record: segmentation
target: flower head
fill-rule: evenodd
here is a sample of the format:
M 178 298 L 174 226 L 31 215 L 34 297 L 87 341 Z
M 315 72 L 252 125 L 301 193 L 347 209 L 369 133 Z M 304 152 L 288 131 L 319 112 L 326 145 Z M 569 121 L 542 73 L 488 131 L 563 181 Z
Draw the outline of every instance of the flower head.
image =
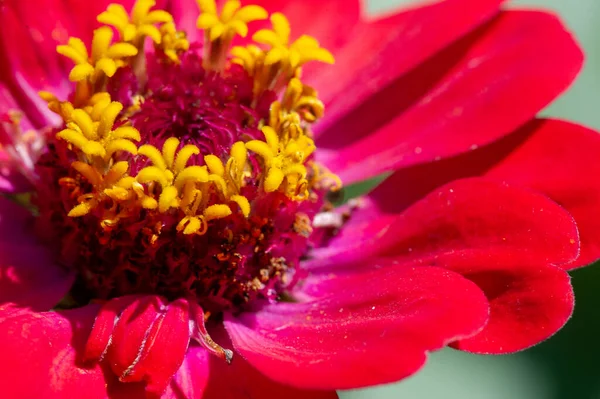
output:
M 82 385 L 99 398 L 111 394 L 147 397 L 238 397 L 240 392 L 257 397 L 335 397 L 333 390 L 391 382 L 413 374 L 424 362 L 426 352 L 448 345 L 480 353 L 504 353 L 523 349 L 548 337 L 565 323 L 572 311 L 572 291 L 565 271 L 597 258 L 600 238 L 590 232 L 587 215 L 600 212 L 599 202 L 569 202 L 572 177 L 581 175 L 577 167 L 564 171 L 560 191 L 535 172 L 547 166 L 548 153 L 573 161 L 571 153 L 552 149 L 555 137 L 572 134 L 590 151 L 600 144 L 586 129 L 559 121 L 534 121 L 519 127 L 569 83 L 580 63 L 577 47 L 561 25 L 547 13 L 499 12 L 496 1 L 481 1 L 473 10 L 450 1 L 402 12 L 383 20 L 363 21 L 354 2 L 327 0 L 318 14 L 300 2 L 286 2 L 279 11 L 229 0 L 219 9 L 214 1 L 198 0 L 198 10 L 159 9 L 152 0 L 139 0 L 132 4 L 110 4 L 91 19 L 104 26 L 63 38 L 55 25 L 50 31 L 61 39 L 56 51 L 73 65 L 60 73 L 60 83 L 21 73 L 0 81 L 0 102 L 12 111 L 0 114 L 2 189 L 25 188 L 24 207 L 0 200 L 0 246 L 6 250 L 0 269 L 0 342 L 12 368 L 3 372 L 17 381 L 27 363 L 14 350 L 26 345 L 43 375 L 50 368 L 53 379 L 41 388 L 18 383 L 8 397 L 77 396 Z M 368 195 L 335 208 L 343 186 L 394 169 L 396 173 Z M 465 13 L 449 31 L 413 42 L 416 21 L 440 19 L 459 11 Z M 541 94 L 512 112 L 503 113 L 513 92 L 530 93 L 519 85 L 550 76 Z M 565 64 L 557 68 L 551 51 L 529 55 L 540 34 L 551 37 Z M 14 0 L 0 11 L 0 26 L 12 26 L 12 13 L 22 4 Z M 489 48 L 555 69 L 545 73 L 504 62 L 526 62 Z M 499 71 L 516 77 L 498 86 L 485 82 Z M 184 22 L 195 11 L 201 40 Z M 308 21 L 317 34 L 292 34 Z M 587 180 L 577 192 L 599 192 Z M 44 347 L 42 334 L 52 334 L 52 346 Z M 254 26 L 269 18 L 271 29 Z M 40 98 L 30 98 L 31 87 L 40 91 Z

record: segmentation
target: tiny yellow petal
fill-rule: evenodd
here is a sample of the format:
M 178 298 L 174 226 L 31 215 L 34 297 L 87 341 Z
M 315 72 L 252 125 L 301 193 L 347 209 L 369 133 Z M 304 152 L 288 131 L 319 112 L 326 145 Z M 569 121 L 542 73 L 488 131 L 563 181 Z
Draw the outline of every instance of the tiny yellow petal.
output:
M 248 200 L 246 197 L 239 195 L 232 195 L 230 199 L 236 203 L 237 203 L 241 210 L 243 215 L 248 218 L 250 211 L 250 205 Z
M 155 147 L 146 143 L 145 145 L 140 146 L 138 150 L 138 154 L 146 157 L 150 159 L 154 166 L 162 170 L 167 170 L 167 164 L 164 159 L 162 153 Z
M 116 65 L 115 61 L 109 58 L 101 58 L 96 64 L 96 69 L 102 71 L 106 76 L 110 77 L 114 76 L 115 73 L 117 69 L 117 65 Z
M 223 176 L 225 172 L 224 166 L 223 163 L 217 156 L 213 155 L 207 155 L 203 158 L 208 168 L 211 173 L 219 176 Z
M 86 79 L 93 74 L 94 70 L 93 66 L 87 63 L 83 63 L 73 67 L 69 75 L 69 80 L 73 82 L 78 82 Z
M 217 219 L 224 218 L 232 214 L 230 207 L 226 205 L 222 204 L 216 204 L 208 207 L 204 210 L 203 214 L 207 221 Z
M 182 190 L 185 183 L 189 181 L 197 182 L 201 183 L 204 182 L 208 182 L 208 173 L 205 167 L 197 166 L 191 166 L 186 168 L 178 174 L 173 184 L 178 190 Z
M 170 137 L 164 142 L 162 149 L 162 155 L 166 163 L 168 168 L 173 168 L 174 164 L 175 156 L 176 151 L 180 143 L 179 139 L 174 137 Z
M 200 154 L 200 150 L 196 146 L 192 145 L 186 145 L 179 151 L 175 159 L 173 170 L 178 173 L 184 170 L 189 160 L 192 156 Z
M 150 166 L 144 168 L 137 173 L 136 180 L 140 183 L 145 183 L 156 182 L 160 184 L 163 188 L 163 189 L 170 185 L 166 177 L 164 171 L 160 169 L 155 166 Z
M 200 29 L 209 29 L 216 25 L 220 22 L 217 16 L 213 14 L 203 13 L 198 18 L 197 23 L 197 27 Z
M 268 14 L 266 10 L 260 6 L 254 5 L 248 5 L 250 6 L 245 6 L 238 10 L 235 14 L 235 19 L 242 21 L 246 23 L 259 20 L 263 20 L 267 18 Z
M 204 13 L 216 14 L 217 13 L 216 4 L 215 0 L 197 0 L 197 3 L 201 11 Z
M 265 192 L 271 192 L 275 191 L 280 187 L 282 182 L 283 182 L 284 176 L 283 172 L 277 168 L 270 168 L 264 181 L 264 188 Z
M 246 143 L 246 148 L 262 157 L 266 164 L 270 161 L 275 155 L 273 151 L 267 143 L 259 140 L 252 140 Z
M 79 217 L 83 216 L 87 214 L 91 211 L 92 207 L 90 203 L 85 202 L 76 206 L 72 209 L 69 211 L 68 216 L 71 217 Z
M 164 188 L 159 198 L 158 205 L 158 210 L 161 212 L 165 212 L 173 206 L 174 201 L 178 195 L 178 190 L 172 186 Z

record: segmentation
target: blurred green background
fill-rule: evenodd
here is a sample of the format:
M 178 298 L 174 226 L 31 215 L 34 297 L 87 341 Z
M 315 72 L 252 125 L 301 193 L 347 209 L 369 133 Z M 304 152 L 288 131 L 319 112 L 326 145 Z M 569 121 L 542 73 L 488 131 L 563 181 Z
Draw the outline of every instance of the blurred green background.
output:
M 501 356 L 480 356 L 454 351 L 450 349 L 431 354 L 427 365 L 415 376 L 396 384 L 361 390 L 340 392 L 341 399 L 396 399 L 600 399 L 600 289 L 600 264 L 573 272 L 572 276 L 577 300 L 574 316 L 558 334 L 538 346 L 518 354 Z M 587 55 L 584 70 L 569 91 L 544 111 L 545 115 L 566 118 L 600 129 L 600 0 L 518 0 L 508 3 L 508 7 L 532 7 L 550 9 L 558 12 L 579 40 Z M 369 10 L 373 12 L 381 11 L 394 5 L 415 3 L 415 0 L 369 0 Z M 385 363 L 385 353 L 380 360 Z

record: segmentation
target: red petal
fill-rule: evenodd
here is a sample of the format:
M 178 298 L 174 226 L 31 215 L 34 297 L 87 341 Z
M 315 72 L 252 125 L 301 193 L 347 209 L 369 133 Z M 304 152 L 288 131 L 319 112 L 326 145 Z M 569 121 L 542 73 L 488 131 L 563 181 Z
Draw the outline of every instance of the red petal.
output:
M 0 198 L 0 303 L 12 303 L 17 305 L 30 307 L 36 310 L 48 310 L 55 306 L 66 294 L 72 285 L 74 276 L 68 273 L 55 263 L 52 251 L 44 245 L 38 243 L 32 231 L 28 229 L 33 218 L 28 210 L 5 198 Z
M 473 284 L 457 274 L 437 268 L 418 268 L 382 267 L 372 263 L 368 272 L 346 276 L 331 275 L 306 289 L 328 293 L 322 297 L 305 303 L 282 303 L 266 307 L 256 314 L 243 314 L 237 319 L 226 317 L 225 326 L 237 351 L 257 369 L 277 381 L 299 387 L 321 389 L 347 389 L 396 381 L 417 371 L 425 361 L 427 351 L 438 349 L 457 337 L 471 335 L 479 330 L 487 320 L 488 305 L 481 291 Z
M 310 263 L 312 267 L 332 267 L 339 263 L 357 262 L 373 255 L 385 253 L 415 259 L 431 258 L 446 253 L 477 251 L 487 252 L 492 258 L 496 254 L 511 254 L 516 259 L 537 264 L 563 264 L 573 261 L 578 255 L 578 233 L 572 217 L 562 208 L 546 197 L 524 189 L 506 186 L 498 183 L 481 179 L 468 179 L 453 182 L 435 191 L 416 203 L 399 215 L 389 214 L 385 207 L 377 208 L 372 202 L 367 215 L 359 215 L 355 222 L 351 219 L 347 226 L 343 227 L 340 235 L 328 247 L 314 251 L 315 260 Z M 379 191 L 379 196 L 385 196 L 391 201 L 402 192 L 402 186 L 385 185 L 387 192 Z
M 388 88 L 358 111 L 350 114 L 343 123 L 331 128 L 331 142 L 320 141 L 320 157 L 347 183 L 366 178 L 388 170 L 456 155 L 498 139 L 525 123 L 569 85 L 579 70 L 583 59 L 580 49 L 558 19 L 550 14 L 538 12 L 506 12 L 492 22 L 448 48 L 394 85 L 405 94 L 400 95 Z M 324 145 L 332 150 L 323 151 Z
M 490 150 L 499 155 L 510 155 L 495 164 L 487 174 L 489 177 L 532 188 L 545 194 L 568 210 L 577 222 L 581 241 L 581 252 L 579 258 L 574 262 L 565 266 L 569 269 L 586 265 L 600 258 L 600 163 L 597 158 L 600 153 L 600 136 L 598 132 L 572 123 L 553 120 L 547 120 L 542 122 L 533 124 L 521 130 L 511 140 L 499 144 Z
M 597 161 L 597 155 L 600 151 L 600 135 L 595 131 L 569 122 L 554 120 L 534 120 L 508 137 L 493 144 L 454 158 L 399 170 L 371 193 L 366 203 L 365 218 L 381 217 L 382 214 L 398 213 L 437 187 L 455 179 L 470 176 L 483 175 L 509 183 L 532 188 L 543 193 L 567 209 L 577 222 L 581 243 L 581 252 L 577 260 L 563 266 L 570 269 L 591 263 L 600 256 L 600 183 L 600 165 Z M 402 195 L 396 195 L 398 187 L 402 188 Z
M 146 344 L 152 326 L 157 320 L 164 303 L 158 296 L 146 296 L 132 302 L 123 312 L 114 328 L 112 342 L 107 351 L 106 358 L 112 370 L 121 380 L 134 381 L 141 381 L 141 378 L 129 378 L 131 373 L 138 364 L 139 360 L 139 355 Z
M 237 399 L 243 397 L 266 399 L 303 399 L 307 398 L 316 399 L 334 399 L 338 397 L 334 390 L 326 392 L 302 390 L 278 383 L 268 378 L 250 365 L 241 356 L 236 355 L 233 362 L 229 364 L 199 347 L 190 347 L 184 363 L 176 375 L 171 386 L 173 391 L 181 393 L 185 398 L 212 399 Z M 211 334 L 214 339 L 225 346 L 231 347 L 231 343 L 225 332 L 212 330 Z
M 189 306 L 187 300 L 179 299 L 169 304 L 165 314 L 153 324 L 148 334 L 148 338 L 139 354 L 140 361 L 132 370 L 126 379 L 134 381 L 140 378 L 147 382 L 146 392 L 153 396 L 160 397 L 181 365 L 185 357 L 190 340 L 189 315 Z
M 4 0 L 0 8 L 0 80 L 6 84 L 36 127 L 41 127 L 50 122 L 47 116 L 46 107 L 36 93 L 40 90 L 49 90 L 64 99 L 72 87 L 66 78 L 73 63 L 56 53 L 56 44 L 65 44 L 69 36 L 77 36 L 89 43 L 94 29 L 98 24 L 95 17 L 114 1 L 105 0 L 89 1 L 71 0 L 38 0 L 34 1 Z M 128 7 L 133 0 L 118 1 Z
M 266 377 L 251 366 L 240 356 L 236 355 L 233 363 L 229 364 L 210 353 L 206 349 L 196 346 L 190 346 L 183 362 L 161 399 L 236 399 L 244 397 L 266 399 L 303 399 L 307 398 L 316 399 L 334 399 L 338 397 L 334 390 L 326 392 L 302 390 L 278 383 Z M 114 399 L 147 399 L 146 392 L 143 385 L 132 383 L 121 383 L 115 380 L 109 380 L 109 398 Z M 226 346 L 231 347 L 230 339 L 220 326 L 217 330 L 212 330 L 211 335 L 219 342 Z
M 92 306 L 70 311 L 36 313 L 29 310 L 12 308 L 0 305 L 0 351 L 2 358 L 0 365 L 0 384 L 3 398 L 11 399 L 32 398 L 57 399 L 80 397 L 85 391 L 85 397 L 91 399 L 106 399 L 106 393 L 104 377 L 99 367 L 87 369 L 77 365 L 78 351 L 82 349 L 98 307 Z
M 322 131 L 324 136 L 332 136 L 322 142 L 330 144 L 334 139 L 345 140 L 334 127 L 340 119 L 352 113 L 366 115 L 360 109 L 369 99 L 378 97 L 388 85 L 393 85 L 395 81 L 427 59 L 496 14 L 502 0 L 482 0 L 475 2 L 468 0 L 449 0 L 425 6 L 418 7 L 375 21 L 364 20 L 360 23 L 345 26 L 338 31 L 345 36 L 347 45 L 334 51 L 336 62 L 335 66 L 309 67 L 304 75 L 306 80 L 319 89 L 321 99 L 326 103 L 327 119 L 317 126 L 317 135 Z M 394 100 L 406 92 L 396 86 L 390 94 Z M 332 15 L 323 13 L 324 17 L 336 20 Z M 353 135 L 355 131 L 343 133 Z
M 108 301 L 101 307 L 95 320 L 84 350 L 83 358 L 86 363 L 97 362 L 103 358 L 111 341 L 111 337 L 115 324 L 118 320 L 121 313 L 124 309 L 138 298 L 135 296 L 127 296 L 113 299 Z
M 471 338 L 461 340 L 454 345 L 459 349 L 477 353 L 496 354 L 510 353 L 528 348 L 551 336 L 567 322 L 573 311 L 574 299 L 569 275 L 558 267 L 525 263 L 513 258 L 493 256 L 486 253 L 472 254 L 460 256 L 451 255 L 439 257 L 433 264 L 442 264 L 446 267 L 459 273 L 477 284 L 485 293 L 490 303 L 490 321 L 480 333 Z
M 356 28 L 360 17 L 360 0 L 293 0 L 289 1 L 273 0 L 258 0 L 251 2 L 265 8 L 271 14 L 275 12 L 282 12 L 289 20 L 292 31 L 292 41 L 302 35 L 310 35 L 317 39 L 322 47 L 330 51 L 335 55 L 346 45 L 351 41 L 350 31 Z M 329 65 L 323 65 L 320 70 L 331 68 Z M 254 30 L 258 24 L 252 24 Z
M 393 220 L 370 252 L 364 245 L 351 252 L 349 246 L 338 256 L 347 258 L 354 255 L 353 263 L 372 252 L 393 254 L 422 265 L 442 266 L 462 274 L 479 285 L 489 299 L 491 308 L 490 322 L 482 332 L 475 337 L 459 343 L 461 349 L 479 352 L 502 353 L 520 350 L 539 342 L 553 334 L 566 322 L 572 311 L 572 294 L 567 274 L 549 264 L 567 264 L 577 256 L 578 242 L 577 231 L 571 217 L 566 211 L 544 196 L 525 190 L 476 179 L 456 181 L 430 194 L 397 216 L 392 213 L 403 208 L 402 201 L 398 207 L 394 207 L 394 198 L 398 198 L 397 191 L 400 183 L 397 175 L 392 182 L 386 183 L 379 188 L 366 215 L 362 215 L 353 229 L 357 230 L 371 220 Z M 426 177 L 428 173 L 424 172 L 412 176 L 416 182 L 419 176 Z M 335 258 L 322 263 L 321 267 L 335 263 Z

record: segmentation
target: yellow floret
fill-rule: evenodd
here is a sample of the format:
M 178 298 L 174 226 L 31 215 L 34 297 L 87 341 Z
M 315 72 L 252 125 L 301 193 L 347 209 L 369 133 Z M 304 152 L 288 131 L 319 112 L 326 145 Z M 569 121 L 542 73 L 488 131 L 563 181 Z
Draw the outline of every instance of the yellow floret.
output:
M 111 28 L 107 27 L 102 27 L 95 30 L 92 43 L 92 50 L 90 55 L 82 40 L 75 37 L 70 38 L 67 45 L 61 45 L 57 46 L 57 52 L 71 59 L 76 64 L 69 74 L 69 80 L 76 82 L 87 80 L 93 84 L 97 82 L 102 76 L 112 77 L 118 68 L 122 67 L 127 64 L 126 59 L 133 56 L 137 55 L 138 49 L 134 46 L 128 43 L 121 43 L 111 44 L 113 36 L 113 32 Z
M 155 0 L 138 0 L 135 4 L 129 16 L 124 7 L 119 4 L 110 4 L 105 12 L 98 15 L 97 20 L 102 23 L 115 27 L 120 32 L 122 42 L 133 43 L 136 47 L 140 47 L 142 42 L 145 37 L 150 37 L 156 44 L 160 44 L 162 40 L 162 35 L 159 29 L 154 25 L 172 22 L 173 18 L 171 14 L 162 10 L 149 10 L 157 4 Z
M 137 147 L 134 141 L 140 141 L 140 132 L 132 126 L 121 126 L 113 130 L 116 118 L 124 107 L 118 102 L 106 103 L 101 99 L 90 109 L 89 113 L 82 109 L 76 109 L 72 111 L 66 128 L 57 133 L 57 137 L 66 141 L 83 154 L 92 162 L 96 157 L 108 163 L 115 152 L 123 151 L 133 155 L 137 155 Z
M 259 6 L 253 5 L 241 7 L 240 1 L 236 0 L 228 0 L 223 7 L 219 16 L 216 5 L 215 0 L 197 0 L 201 13 L 197 21 L 197 27 L 206 31 L 209 41 L 214 41 L 220 38 L 230 40 L 236 34 L 245 37 L 248 33 L 248 23 L 253 21 L 266 19 L 268 15 L 265 9 Z

